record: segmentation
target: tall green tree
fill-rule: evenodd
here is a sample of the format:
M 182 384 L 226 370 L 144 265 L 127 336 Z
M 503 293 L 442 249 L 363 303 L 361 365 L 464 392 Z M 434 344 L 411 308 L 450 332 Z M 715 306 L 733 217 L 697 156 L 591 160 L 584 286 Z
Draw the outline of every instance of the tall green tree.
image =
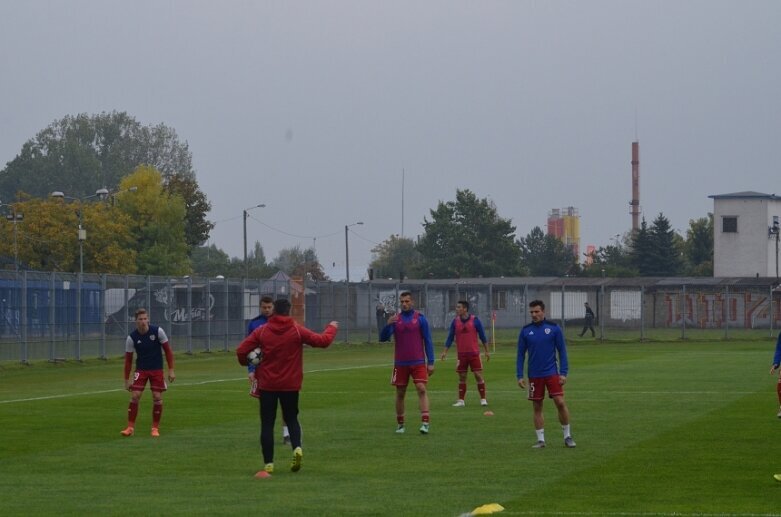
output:
M 686 261 L 686 266 L 687 274 L 694 276 L 713 276 L 713 251 L 714 249 L 713 214 L 709 212 L 707 217 L 690 220 L 684 247 L 684 254 Z
M 148 165 L 159 171 L 166 180 L 174 174 L 194 178 L 191 153 L 186 142 L 180 142 L 175 130 L 164 125 L 143 126 L 126 112 L 112 112 L 95 115 L 83 114 L 68 116 L 56 121 L 23 144 L 21 151 L 0 173 L 0 198 L 6 202 L 15 199 L 20 191 L 42 199 L 55 190 L 64 192 L 70 196 L 82 198 L 92 194 L 102 187 L 114 191 L 122 179 L 140 165 Z
M 184 200 L 180 195 L 170 193 L 165 190 L 160 172 L 150 166 L 141 166 L 121 181 L 120 188 L 124 191 L 122 196 L 118 196 L 117 205 L 130 216 L 132 232 L 136 238 L 137 268 L 139 274 L 156 275 L 183 275 L 191 272 L 184 223 L 186 211 Z M 130 192 L 130 187 L 136 187 L 136 191 Z
M 520 239 L 519 244 L 521 252 L 521 263 L 525 272 L 532 276 L 561 276 L 578 274 L 579 270 L 577 259 L 572 251 L 560 240 L 554 236 L 544 234 L 540 227 L 536 225 L 526 237 Z
M 273 270 L 280 270 L 293 277 L 302 277 L 304 273 L 308 273 L 310 278 L 317 281 L 328 280 L 313 248 L 302 249 L 297 245 L 292 247 L 280 250 L 277 257 L 270 263 Z
M 397 278 L 403 273 L 405 277 L 418 278 L 422 259 L 413 239 L 392 235 L 371 250 L 374 255 L 370 266 L 373 270 L 375 278 Z
M 649 228 L 643 217 L 641 228 L 633 235 L 632 246 L 632 263 L 641 276 L 678 276 L 682 270 L 682 240 L 675 233 L 666 217 L 661 212 Z
M 198 246 L 192 249 L 190 257 L 192 266 L 193 275 L 200 276 L 215 277 L 219 275 L 226 276 L 234 276 L 229 273 L 232 268 L 230 262 L 230 258 L 227 253 L 220 249 L 214 244 L 206 246 Z
M 194 176 L 179 173 L 175 173 L 168 178 L 165 184 L 167 191 L 172 194 L 177 194 L 181 196 L 185 203 L 186 214 L 185 219 L 185 240 L 191 249 L 201 245 L 209 238 L 210 231 L 214 228 L 214 224 L 206 219 L 206 215 L 211 209 L 211 205 L 195 180 Z
M 424 276 L 433 276 L 439 278 L 511 276 L 518 274 L 520 270 L 520 249 L 515 241 L 515 229 L 510 220 L 499 217 L 496 207 L 492 202 L 486 199 L 478 199 L 474 193 L 468 190 L 456 190 L 456 201 L 440 202 L 435 210 L 430 210 L 430 219 L 424 218 L 424 233 L 418 242 L 417 249 L 422 257 L 420 272 Z

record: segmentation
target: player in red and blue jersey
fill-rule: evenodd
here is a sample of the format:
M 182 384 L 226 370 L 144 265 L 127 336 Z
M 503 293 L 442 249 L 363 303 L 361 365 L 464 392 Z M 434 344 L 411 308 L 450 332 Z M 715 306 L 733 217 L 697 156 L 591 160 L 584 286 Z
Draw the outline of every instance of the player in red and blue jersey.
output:
M 157 326 L 150 325 L 147 311 L 141 307 L 135 311 L 135 319 L 136 329 L 126 339 L 126 348 L 124 369 L 125 387 L 131 394 L 131 400 L 128 407 L 128 426 L 120 433 L 125 436 L 133 436 L 139 406 L 139 402 L 148 380 L 153 397 L 153 410 L 151 435 L 155 437 L 159 436 L 159 426 L 163 408 L 162 393 L 168 389 L 163 372 L 163 351 L 168 365 L 168 382 L 175 381 L 174 359 L 168 338 L 163 329 Z M 129 377 L 131 370 L 134 351 L 136 355 L 136 370 L 131 381 Z
M 522 328 L 518 339 L 517 350 L 516 372 L 519 386 L 523 389 L 527 389 L 527 381 L 524 375 L 524 365 L 527 352 L 529 357 L 528 370 L 528 398 L 533 404 L 533 417 L 537 438 L 534 448 L 545 448 L 543 405 L 544 396 L 546 388 L 557 409 L 564 436 L 564 446 L 571 448 L 576 447 L 571 435 L 568 409 L 564 400 L 564 384 L 566 383 L 569 365 L 563 333 L 558 325 L 545 319 L 545 304 L 540 300 L 533 300 L 529 305 L 532 322 Z
M 458 398 L 453 407 L 465 407 L 466 382 L 468 370 L 471 368 L 476 380 L 481 406 L 487 406 L 485 383 L 482 372 L 483 368 L 478 342 L 478 337 L 484 348 L 486 361 L 490 359 L 487 341 L 482 323 L 476 316 L 469 314 L 469 303 L 465 300 L 459 300 L 456 305 L 456 316 L 451 323 L 448 335 L 445 342 L 445 348 L 441 356 L 441 360 L 445 360 L 454 338 L 456 342 L 458 363 L 456 369 L 459 377 Z
M 778 370 L 781 363 L 781 333 L 779 333 L 776 344 L 775 352 L 772 365 L 770 371 L 771 376 Z M 779 375 L 779 379 L 777 385 L 777 394 L 779 402 L 779 407 L 778 418 L 781 418 L 781 375 Z
M 405 396 L 410 377 L 415 385 L 418 394 L 422 423 L 419 430 L 423 434 L 428 434 L 430 425 L 429 402 L 426 387 L 428 377 L 434 373 L 434 350 L 428 323 L 424 315 L 414 309 L 414 303 L 410 292 L 402 292 L 400 298 L 401 312 L 391 316 L 380 334 L 380 342 L 387 342 L 394 335 L 395 347 L 395 356 L 391 384 L 396 387 L 395 403 L 397 422 L 397 433 L 405 433 Z

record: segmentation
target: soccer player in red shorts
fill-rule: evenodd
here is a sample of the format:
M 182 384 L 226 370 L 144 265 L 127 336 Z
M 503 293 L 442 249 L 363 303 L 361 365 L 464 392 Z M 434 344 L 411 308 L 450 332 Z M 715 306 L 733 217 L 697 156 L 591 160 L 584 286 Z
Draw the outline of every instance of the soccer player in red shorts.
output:
M 380 333 L 380 342 L 388 342 L 393 335 L 395 342 L 395 351 L 394 368 L 391 383 L 396 389 L 395 405 L 397 422 L 396 433 L 405 433 L 405 394 L 411 377 L 418 394 L 422 422 L 419 430 L 421 434 L 428 434 L 430 425 L 429 404 L 426 387 L 428 378 L 434 371 L 434 351 L 428 323 L 425 317 L 414 309 L 414 303 L 410 292 L 402 292 L 399 297 L 401 312 L 390 317 L 387 324 Z
M 577 446 L 571 436 L 568 408 L 564 400 L 564 385 L 567 381 L 568 365 L 566 346 L 562 331 L 556 324 L 545 319 L 545 304 L 538 299 L 529 303 L 532 322 L 522 328 L 518 339 L 516 369 L 518 384 L 523 389 L 528 388 L 528 398 L 533 403 L 533 417 L 537 438 L 534 448 L 545 448 L 543 405 L 544 396 L 546 388 L 556 407 L 564 436 L 564 445 L 569 448 Z M 527 352 L 529 358 L 528 371 L 529 383 L 524 375 L 524 363 Z
M 465 300 L 459 300 L 456 305 L 456 316 L 451 323 L 449 333 L 445 342 L 445 348 L 440 359 L 445 360 L 454 338 L 457 346 L 458 363 L 456 369 L 459 377 L 458 398 L 453 407 L 465 407 L 466 382 L 468 370 L 471 368 L 476 380 L 481 406 L 487 406 L 485 383 L 482 372 L 483 368 L 480 356 L 478 337 L 484 348 L 486 361 L 490 359 L 486 336 L 481 321 L 475 316 L 469 314 L 469 303 Z
M 167 388 L 163 371 L 163 350 L 168 367 L 168 381 L 172 383 L 175 379 L 173 354 L 167 337 L 162 328 L 150 325 L 147 311 L 141 307 L 135 311 L 135 319 L 136 329 L 127 337 L 124 369 L 125 387 L 131 394 L 131 400 L 128 407 L 128 426 L 120 433 L 125 436 L 133 436 L 140 398 L 148 380 L 153 396 L 153 409 L 151 434 L 154 438 L 159 436 L 159 425 L 163 409 L 162 394 Z M 136 370 L 132 380 L 129 378 L 134 351 L 136 355 Z

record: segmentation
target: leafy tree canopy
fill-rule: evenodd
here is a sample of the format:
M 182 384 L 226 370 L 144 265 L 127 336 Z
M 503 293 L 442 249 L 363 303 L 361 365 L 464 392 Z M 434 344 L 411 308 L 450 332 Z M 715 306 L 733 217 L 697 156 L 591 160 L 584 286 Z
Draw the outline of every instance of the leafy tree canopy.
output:
M 487 199 L 478 199 L 476 195 L 469 190 L 456 190 L 456 201 L 440 202 L 435 210 L 430 211 L 431 219 L 424 218 L 424 234 L 418 243 L 417 248 L 422 257 L 420 272 L 423 276 L 432 276 L 438 278 L 512 276 L 519 273 L 520 249 L 515 241 L 515 229 L 510 220 L 499 217 L 495 205 Z
M 317 281 L 327 280 L 329 278 L 325 274 L 321 265 L 313 248 L 308 248 L 303 250 L 297 245 L 293 247 L 280 250 L 278 255 L 271 263 L 272 270 L 280 270 L 292 277 L 303 277 L 304 273 L 308 273 L 310 279 Z
M 579 272 L 577 260 L 573 252 L 560 240 L 554 236 L 544 234 L 540 227 L 536 225 L 525 238 L 521 238 L 519 242 L 522 265 L 526 273 L 532 276 L 557 276 L 574 275 Z
M 370 266 L 373 270 L 374 278 L 398 278 L 403 273 L 405 277 L 414 278 L 418 278 L 422 260 L 421 254 L 416 248 L 414 241 L 409 238 L 400 237 L 397 235 L 392 235 L 387 239 L 379 244 L 371 250 L 374 256 Z

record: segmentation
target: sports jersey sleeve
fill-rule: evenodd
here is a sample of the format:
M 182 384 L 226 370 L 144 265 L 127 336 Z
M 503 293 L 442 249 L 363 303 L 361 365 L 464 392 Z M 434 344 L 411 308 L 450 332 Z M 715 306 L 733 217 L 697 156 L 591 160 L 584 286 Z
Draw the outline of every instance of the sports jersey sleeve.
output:
M 159 343 L 164 344 L 168 342 L 169 340 L 166 334 L 162 328 L 158 327 L 157 337 L 159 341 Z
M 777 340 L 775 352 L 773 361 L 773 365 L 777 365 L 781 364 L 781 333 L 779 333 Z
M 481 342 L 485 345 L 487 343 L 487 339 L 484 330 L 484 328 L 480 320 L 476 317 L 474 319 L 474 323 L 475 329 Z
M 455 318 L 451 323 L 449 329 L 448 335 L 445 342 L 445 348 L 450 348 L 454 339 L 455 333 Z
M 326 348 L 333 342 L 337 332 L 337 328 L 330 324 L 326 326 L 323 332 L 319 334 L 299 325 L 298 330 L 301 337 L 302 344 L 313 346 L 311 347 Z
M 380 342 L 385 342 L 389 341 L 394 332 L 394 324 L 386 324 L 380 333 L 380 337 L 379 338 Z
M 419 318 L 419 322 L 421 334 L 424 341 L 425 351 L 428 365 L 433 365 L 435 361 L 434 356 L 434 351 L 433 342 L 431 336 L 430 328 L 426 318 L 421 314 Z
M 523 330 L 521 330 L 518 340 L 517 347 L 516 370 L 516 376 L 518 380 L 522 379 L 524 376 L 524 367 L 525 357 L 528 346 L 525 339 L 523 334 Z
M 559 360 L 559 375 L 567 376 L 569 367 L 565 341 L 564 340 L 563 333 L 560 328 L 557 328 L 555 340 L 555 346 L 558 352 Z
M 125 352 L 127 353 L 131 353 L 131 354 L 135 352 L 135 345 L 133 339 L 128 335 L 126 339 L 125 346 Z

